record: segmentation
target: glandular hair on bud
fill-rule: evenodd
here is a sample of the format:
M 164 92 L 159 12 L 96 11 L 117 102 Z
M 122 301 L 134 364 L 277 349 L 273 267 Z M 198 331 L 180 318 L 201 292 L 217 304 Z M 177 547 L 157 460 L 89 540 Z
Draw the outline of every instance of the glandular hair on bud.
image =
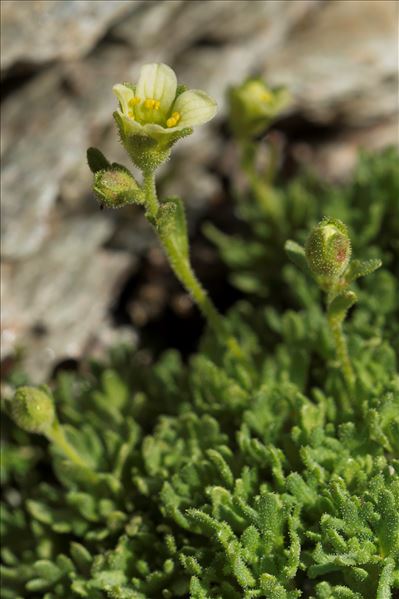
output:
M 15 423 L 24 430 L 31 433 L 45 434 L 50 429 L 54 422 L 55 418 L 55 412 L 52 398 L 45 392 L 39 389 L 32 387 L 24 386 L 17 389 L 13 398 L 10 403 L 10 414 Z
M 327 283 L 340 277 L 346 269 L 350 260 L 351 254 L 351 243 L 346 225 L 342 221 L 332 218 L 324 218 L 311 232 L 306 242 L 305 251 L 308 264 L 313 274 L 319 277 Z
M 111 208 L 118 208 L 138 200 L 140 192 L 137 182 L 128 170 L 120 166 L 113 165 L 108 169 L 97 171 L 94 177 L 94 184 L 93 188 L 96 194 L 102 203 Z

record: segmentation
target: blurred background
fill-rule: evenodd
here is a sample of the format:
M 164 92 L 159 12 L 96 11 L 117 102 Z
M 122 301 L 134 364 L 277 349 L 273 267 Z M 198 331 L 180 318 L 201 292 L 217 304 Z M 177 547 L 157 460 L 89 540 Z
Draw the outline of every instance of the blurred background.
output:
M 59 367 L 74 367 L 82 357 L 101 354 L 120 341 L 144 346 L 149 339 L 155 351 L 172 345 L 187 353 L 193 350 L 202 325 L 197 311 L 173 277 L 152 232 L 139 209 L 101 210 L 90 189 L 92 179 L 84 157 L 87 147 L 95 144 L 112 160 L 129 165 L 118 140 L 112 117 L 116 104 L 111 87 L 116 82 L 135 81 L 142 63 L 166 62 L 176 70 L 180 82 L 205 90 L 217 99 L 220 109 L 216 119 L 176 146 L 172 159 L 160 173 L 161 194 L 180 194 L 186 200 L 196 269 L 222 311 L 234 301 L 236 292 L 229 287 L 217 253 L 201 234 L 202 222 L 209 220 L 228 230 L 234 209 L 230 191 L 238 176 L 236 151 L 225 124 L 225 88 L 257 73 L 272 85 L 287 84 L 295 101 L 275 126 L 284 145 L 287 176 L 307 164 L 330 181 L 345 181 L 354 165 L 359 147 L 376 150 L 398 142 L 398 2 L 387 0 L 139 0 L 133 1 L 3 0 L 1 55 L 2 101 L 2 358 L 5 375 L 18 360 L 34 382 L 42 382 Z

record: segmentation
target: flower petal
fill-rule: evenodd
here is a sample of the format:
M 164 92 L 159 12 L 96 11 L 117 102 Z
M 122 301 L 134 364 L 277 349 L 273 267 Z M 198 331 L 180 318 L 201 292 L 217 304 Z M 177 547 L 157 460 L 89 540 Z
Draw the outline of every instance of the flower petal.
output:
M 202 124 L 208 121 L 214 117 L 217 111 L 217 102 L 207 94 L 201 90 L 189 90 L 182 93 L 176 100 L 173 107 L 173 111 L 179 112 L 181 116 L 179 123 L 179 127 L 191 127 L 195 125 Z
M 117 114 L 119 118 L 119 122 L 120 122 L 126 136 L 137 135 L 141 135 L 145 136 L 146 134 L 142 125 L 137 121 L 130 118 L 124 114 L 119 110 L 113 114 Z
M 129 108 L 128 103 L 135 95 L 133 90 L 129 87 L 123 84 L 117 84 L 113 86 L 113 91 L 119 100 L 122 111 L 124 114 L 128 114 Z
M 148 99 L 158 100 L 160 103 L 160 110 L 165 114 L 168 112 L 175 98 L 176 94 L 177 82 L 175 73 L 170 67 L 165 64 L 152 63 L 142 66 L 136 92 L 136 95 L 143 100 Z

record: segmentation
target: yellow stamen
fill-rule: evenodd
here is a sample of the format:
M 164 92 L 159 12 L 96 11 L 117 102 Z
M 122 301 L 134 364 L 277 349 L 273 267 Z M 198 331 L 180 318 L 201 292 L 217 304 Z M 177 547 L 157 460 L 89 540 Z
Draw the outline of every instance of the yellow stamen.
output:
M 270 102 L 273 98 L 273 94 L 269 91 L 264 91 L 262 95 L 262 100 L 266 102 Z
M 174 127 L 180 120 L 181 118 L 181 116 L 179 112 L 174 112 L 170 118 L 168 120 L 167 118 L 166 124 L 168 128 Z
M 158 110 L 160 105 L 160 102 L 156 100 L 150 98 L 146 98 L 144 102 L 144 107 L 148 109 L 154 109 Z
M 128 113 L 129 118 L 132 118 L 130 119 L 135 120 L 135 116 L 133 110 L 130 110 Z
M 141 99 L 138 97 L 134 97 L 129 100 L 128 105 L 131 107 L 133 107 L 137 105 L 141 102 Z

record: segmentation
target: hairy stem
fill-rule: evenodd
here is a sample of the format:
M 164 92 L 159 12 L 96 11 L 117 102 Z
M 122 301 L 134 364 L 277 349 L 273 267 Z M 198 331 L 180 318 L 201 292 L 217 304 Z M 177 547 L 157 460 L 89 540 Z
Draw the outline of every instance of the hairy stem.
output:
M 174 242 L 173 238 L 167 238 L 161 237 L 161 241 L 175 275 L 189 293 L 210 325 L 217 334 L 222 334 L 224 329 L 221 316 L 217 310 L 199 281 L 196 276 L 188 260 L 180 254 Z
M 146 201 L 146 209 L 148 214 L 152 219 L 156 218 L 158 212 L 159 204 L 156 191 L 154 170 L 144 171 L 143 191 L 145 195 Z
M 53 426 L 50 432 L 46 435 L 49 440 L 56 445 L 69 460 L 78 466 L 86 469 L 91 471 L 91 467 L 89 465 L 79 454 L 69 442 L 67 439 L 63 429 L 57 421 Z
M 282 207 L 280 199 L 273 188 L 272 183 L 275 167 L 273 154 L 275 149 L 272 145 L 271 160 L 269 166 L 268 173 L 264 176 L 260 176 L 256 167 L 256 145 L 252 142 L 245 141 L 241 143 L 241 165 L 247 177 L 254 196 L 263 212 L 265 212 L 272 220 L 277 221 L 281 218 Z
M 165 251 L 172 269 L 178 279 L 189 293 L 209 323 L 217 334 L 221 334 L 224 330 L 222 318 L 199 281 L 196 276 L 191 266 L 189 259 L 180 252 L 171 234 L 164 235 L 157 229 L 160 239 Z M 144 172 L 143 190 L 145 194 L 147 213 L 155 225 L 159 207 L 156 189 L 154 171 Z
M 336 351 L 341 367 L 344 378 L 350 392 L 352 392 L 355 384 L 355 377 L 351 362 L 349 355 L 347 343 L 342 327 L 342 321 L 335 318 L 328 318 L 328 322 L 332 333 L 336 349 Z

